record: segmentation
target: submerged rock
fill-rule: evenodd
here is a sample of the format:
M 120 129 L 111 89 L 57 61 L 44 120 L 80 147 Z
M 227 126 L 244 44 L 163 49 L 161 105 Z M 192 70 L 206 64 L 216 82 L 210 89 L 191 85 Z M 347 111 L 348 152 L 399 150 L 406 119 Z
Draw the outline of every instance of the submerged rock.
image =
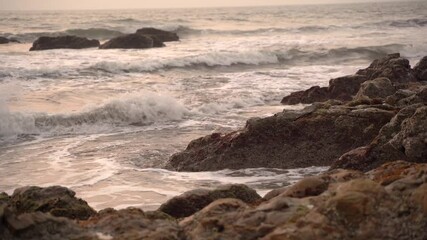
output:
M 155 37 L 151 37 L 138 34 L 129 34 L 121 36 L 112 39 L 108 41 L 100 46 L 100 49 L 118 49 L 116 48 L 123 49 L 141 49 L 157 47 L 162 47 L 164 46 L 163 42 L 159 40 Z
M 302 111 L 287 111 L 262 119 L 253 119 L 248 121 L 244 129 L 224 135 L 220 134 L 214 134 L 192 141 L 185 151 L 173 155 L 168 163 L 167 168 L 180 171 L 209 171 L 229 168 L 235 169 L 263 167 L 280 168 L 294 168 L 316 166 L 327 166 L 346 152 L 358 147 L 369 144 L 378 133 L 382 126 L 389 122 L 391 118 L 395 115 L 394 111 L 386 108 L 367 106 L 351 107 L 338 105 L 333 106 L 327 105 L 311 106 Z
M 100 43 L 98 40 L 90 40 L 86 38 L 74 36 L 68 36 L 48 37 L 44 36 L 39 38 L 33 43 L 33 45 L 30 49 L 30 51 L 46 50 L 55 49 L 82 49 L 86 48 L 99 47 Z
M 53 216 L 66 217 L 72 219 L 87 219 L 96 213 L 84 200 L 75 197 L 75 192 L 64 187 L 56 186 L 46 188 L 42 188 L 33 186 L 31 187 L 25 187 L 16 189 L 10 198 L 8 202 L 9 207 L 13 209 L 18 214 L 25 213 L 38 212 L 38 211 L 52 214 Z
M 156 38 L 158 41 L 162 42 L 179 41 L 179 37 L 176 33 L 162 30 L 153 28 L 140 28 L 142 29 L 138 29 L 136 33 L 138 34 Z
M 244 185 L 234 184 L 236 185 L 225 185 L 213 190 L 200 189 L 189 191 L 179 196 L 177 196 L 167 201 L 166 203 L 162 204 L 159 210 L 168 214 L 176 218 L 180 218 L 187 217 L 191 215 L 200 210 L 208 205 L 212 202 L 219 199 L 226 198 L 233 198 L 238 199 L 248 204 L 252 204 L 260 202 L 261 198 L 256 192 L 256 191 Z

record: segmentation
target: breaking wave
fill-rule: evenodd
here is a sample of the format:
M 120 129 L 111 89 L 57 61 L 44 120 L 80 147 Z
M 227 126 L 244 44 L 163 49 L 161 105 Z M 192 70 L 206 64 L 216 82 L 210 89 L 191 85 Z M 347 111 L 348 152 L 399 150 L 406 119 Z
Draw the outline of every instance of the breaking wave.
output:
M 63 133 L 78 132 L 81 126 L 86 131 L 92 126 L 96 132 L 97 127 L 104 126 L 135 125 L 142 126 L 162 122 L 178 121 L 183 119 L 190 111 L 184 106 L 172 97 L 165 96 L 150 92 L 141 92 L 139 93 L 126 94 L 115 98 L 110 99 L 99 105 L 86 107 L 80 112 L 68 114 L 25 113 L 15 112 L 11 112 L 6 109 L 0 110 L 0 138 L 22 134 L 39 134 L 44 132 Z
M 221 67 L 226 67 L 238 65 L 261 65 L 285 63 L 289 65 L 295 64 L 323 62 L 330 63 L 346 61 L 350 61 L 356 59 L 362 59 L 371 60 L 382 57 L 390 53 L 399 52 L 406 46 L 399 44 L 391 44 L 387 45 L 350 48 L 340 48 L 318 51 L 305 51 L 298 48 L 294 48 L 287 50 L 258 50 L 246 51 L 224 52 L 213 52 L 192 56 L 181 57 L 169 59 L 153 61 L 149 60 L 138 62 L 128 62 L 104 61 L 96 63 L 89 68 L 90 70 L 103 71 L 109 73 L 121 73 L 144 72 L 149 72 L 176 68 Z

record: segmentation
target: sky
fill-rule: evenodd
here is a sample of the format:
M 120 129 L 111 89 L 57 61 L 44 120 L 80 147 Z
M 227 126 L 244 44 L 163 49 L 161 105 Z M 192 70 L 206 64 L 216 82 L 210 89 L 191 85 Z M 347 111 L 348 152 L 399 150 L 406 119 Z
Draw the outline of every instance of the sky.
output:
M 248 6 L 271 5 L 304 4 L 342 3 L 359 2 L 380 2 L 391 1 L 389 0 L 217 0 L 213 1 L 207 0 L 157 0 L 153 1 L 141 0 L 0 0 L 0 10 L 56 10 L 61 9 L 65 10 L 76 9 L 121 9 L 144 8 L 176 8 L 199 7 L 217 7 Z

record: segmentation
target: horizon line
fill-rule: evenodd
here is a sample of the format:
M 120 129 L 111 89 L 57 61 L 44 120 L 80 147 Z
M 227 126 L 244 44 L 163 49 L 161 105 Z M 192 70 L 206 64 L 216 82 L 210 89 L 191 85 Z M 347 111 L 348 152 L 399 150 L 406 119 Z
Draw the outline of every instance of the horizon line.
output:
M 340 5 L 361 4 L 365 4 L 374 3 L 381 4 L 385 3 L 406 2 L 422 2 L 422 0 L 393 0 L 379 1 L 371 0 L 364 2 L 360 2 L 356 0 L 354 2 L 336 3 L 294 3 L 284 4 L 250 5 L 226 6 L 221 6 L 191 7 L 151 7 L 139 8 L 141 7 L 133 8 L 94 8 L 90 9 L 86 8 L 59 9 L 0 9 L 0 11 L 18 11 L 22 12 L 43 11 L 97 11 L 118 10 L 163 10 L 186 9 L 204 9 L 227 8 L 241 8 L 264 7 L 287 6 L 305 6 L 328 5 Z

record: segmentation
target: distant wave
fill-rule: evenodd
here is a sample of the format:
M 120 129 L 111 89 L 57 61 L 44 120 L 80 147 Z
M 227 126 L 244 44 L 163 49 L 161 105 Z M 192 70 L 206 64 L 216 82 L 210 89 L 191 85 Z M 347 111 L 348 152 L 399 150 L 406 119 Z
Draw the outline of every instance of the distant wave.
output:
M 262 28 L 247 30 L 226 30 L 204 29 L 198 29 L 185 26 L 179 26 L 172 30 L 174 32 L 181 36 L 202 35 L 243 35 L 256 34 L 271 33 L 302 32 L 314 32 L 332 30 L 339 28 L 335 25 L 325 26 L 321 26 L 313 25 L 311 26 L 305 26 L 294 28 Z
M 189 113 L 189 110 L 172 97 L 164 96 L 150 92 L 143 92 L 141 93 L 127 94 L 108 100 L 102 104 L 97 106 L 87 107 L 80 112 L 69 114 L 55 114 L 51 115 L 43 113 L 38 113 L 28 114 L 18 112 L 0 111 L 0 138 L 20 134 L 36 134 L 47 131 L 53 131 L 53 133 L 64 133 L 78 131 L 79 126 L 84 128 L 85 132 L 91 125 L 95 130 L 97 126 L 108 125 L 146 125 L 158 122 L 175 121 L 183 119 L 185 115 Z
M 107 61 L 99 62 L 91 66 L 88 70 L 104 71 L 108 73 L 139 72 L 149 72 L 174 68 L 216 67 L 242 65 L 260 65 L 285 63 L 290 65 L 298 63 L 326 63 L 348 61 L 356 59 L 361 59 L 372 60 L 386 55 L 390 53 L 401 51 L 405 46 L 398 44 L 388 44 L 390 45 L 373 46 L 350 48 L 338 48 L 320 51 L 305 51 L 298 48 L 294 48 L 286 50 L 258 50 L 234 52 L 213 52 L 192 56 L 181 57 L 159 61 L 125 62 Z
M 377 22 L 369 23 L 368 25 L 372 26 L 381 27 L 387 26 L 386 27 L 400 28 L 417 27 L 423 27 L 427 26 L 427 18 L 411 18 L 409 19 L 392 20 L 388 20 Z M 365 26 L 358 26 L 358 28 L 367 27 Z

